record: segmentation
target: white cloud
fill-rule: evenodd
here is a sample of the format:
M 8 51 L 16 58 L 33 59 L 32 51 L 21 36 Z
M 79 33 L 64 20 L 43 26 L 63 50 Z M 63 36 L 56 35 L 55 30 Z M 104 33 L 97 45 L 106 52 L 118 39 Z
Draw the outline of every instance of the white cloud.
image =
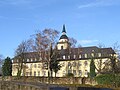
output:
M 84 8 L 94 7 L 107 6 L 115 5 L 120 4 L 120 0 L 96 0 L 96 1 L 86 4 L 78 6 L 79 9 Z
M 89 44 L 94 43 L 99 41 L 97 40 L 79 40 L 78 42 L 81 44 Z

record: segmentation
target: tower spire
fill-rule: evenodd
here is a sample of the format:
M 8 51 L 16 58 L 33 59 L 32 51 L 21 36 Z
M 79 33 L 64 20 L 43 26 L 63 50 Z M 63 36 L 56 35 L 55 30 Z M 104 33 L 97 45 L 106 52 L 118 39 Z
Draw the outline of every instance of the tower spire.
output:
M 66 33 L 66 30 L 65 25 L 64 23 L 62 33 Z
M 64 23 L 62 31 L 62 35 L 60 37 L 59 41 L 57 45 L 58 50 L 66 49 L 69 48 L 70 45 L 69 40 L 66 34 L 66 30 L 65 25 Z

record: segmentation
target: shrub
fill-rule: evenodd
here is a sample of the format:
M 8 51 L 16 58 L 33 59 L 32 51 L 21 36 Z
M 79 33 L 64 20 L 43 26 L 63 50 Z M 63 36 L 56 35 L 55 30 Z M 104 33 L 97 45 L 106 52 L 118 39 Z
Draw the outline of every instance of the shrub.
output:
M 69 73 L 64 76 L 68 77 L 74 77 L 74 74 L 73 73 Z
M 98 84 L 104 85 L 108 85 L 109 86 L 110 85 L 116 87 L 120 86 L 120 76 L 119 75 L 111 74 L 102 74 L 104 75 L 100 75 L 95 78 Z

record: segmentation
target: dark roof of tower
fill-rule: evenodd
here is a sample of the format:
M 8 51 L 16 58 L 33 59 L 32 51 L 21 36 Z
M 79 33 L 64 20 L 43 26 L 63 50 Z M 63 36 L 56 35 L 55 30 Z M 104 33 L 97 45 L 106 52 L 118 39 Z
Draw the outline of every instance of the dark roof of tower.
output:
M 68 39 L 67 35 L 63 35 L 59 38 L 62 39 Z
M 62 35 L 61 35 L 60 39 L 68 39 L 67 34 L 66 36 L 66 32 L 65 25 L 63 25 Z
M 62 33 L 66 33 L 65 25 L 63 25 L 63 28 Z

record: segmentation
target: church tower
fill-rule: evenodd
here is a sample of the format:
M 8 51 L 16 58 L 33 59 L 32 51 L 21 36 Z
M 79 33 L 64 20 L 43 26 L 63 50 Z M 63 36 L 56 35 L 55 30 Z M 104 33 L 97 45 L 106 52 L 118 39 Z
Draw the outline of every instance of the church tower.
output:
M 58 43 L 57 42 L 57 46 L 58 50 L 66 49 L 70 47 L 69 39 L 66 34 L 66 32 L 65 25 L 63 25 L 62 35 L 61 36 Z

